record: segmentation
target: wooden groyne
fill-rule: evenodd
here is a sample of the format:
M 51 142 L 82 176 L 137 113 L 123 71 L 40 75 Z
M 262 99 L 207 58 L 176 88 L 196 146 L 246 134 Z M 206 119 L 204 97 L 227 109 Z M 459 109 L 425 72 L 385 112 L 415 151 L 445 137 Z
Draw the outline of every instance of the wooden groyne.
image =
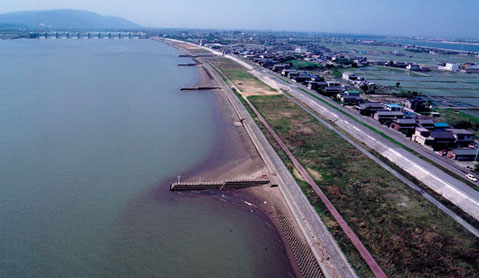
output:
M 217 86 L 201 86 L 199 87 L 184 87 L 180 89 L 181 91 L 190 90 L 206 90 L 221 89 L 221 87 Z
M 200 63 L 182 63 L 178 64 L 178 66 L 197 66 L 202 64 Z
M 175 182 L 170 185 L 170 190 L 172 191 L 195 190 L 199 190 L 218 189 L 222 190 L 235 189 L 245 188 L 255 186 L 265 185 L 270 183 L 270 180 L 262 179 L 242 179 L 238 180 L 229 180 L 214 182 Z
M 188 58 L 209 58 L 216 57 L 216 55 L 214 54 L 200 54 L 196 55 L 186 54 L 181 54 L 177 57 Z

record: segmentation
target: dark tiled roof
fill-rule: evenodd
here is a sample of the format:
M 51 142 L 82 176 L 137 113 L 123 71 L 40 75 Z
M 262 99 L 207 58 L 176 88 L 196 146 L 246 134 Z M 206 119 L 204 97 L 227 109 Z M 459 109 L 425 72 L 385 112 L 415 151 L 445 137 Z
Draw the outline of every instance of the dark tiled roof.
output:
M 406 118 L 404 119 L 397 119 L 393 122 L 395 122 L 399 124 L 407 124 L 405 125 L 410 124 L 408 125 L 416 124 L 416 121 L 414 119 Z
M 451 151 L 457 155 L 476 155 L 477 150 L 475 149 L 454 149 Z
M 452 133 L 447 131 L 431 131 L 430 136 L 434 138 L 445 139 L 454 139 L 454 137 Z

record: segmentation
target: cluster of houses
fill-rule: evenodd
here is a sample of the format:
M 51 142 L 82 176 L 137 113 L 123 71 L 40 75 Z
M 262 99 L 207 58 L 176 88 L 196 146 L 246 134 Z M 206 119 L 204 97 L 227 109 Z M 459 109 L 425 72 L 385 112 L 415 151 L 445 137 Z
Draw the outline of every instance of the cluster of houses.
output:
M 395 104 L 384 104 L 376 102 L 362 103 L 355 106 L 355 109 L 359 111 L 362 115 L 370 116 L 382 124 L 387 126 L 402 133 L 416 142 L 431 150 L 436 151 L 443 155 L 447 155 L 450 159 L 465 161 L 471 161 L 475 159 L 476 153 L 476 148 L 474 140 L 474 134 L 466 130 L 451 128 L 449 124 L 445 123 L 436 123 L 429 118 L 406 110 L 421 110 L 429 104 L 423 99 L 419 97 L 406 100 L 406 106 Z
M 364 86 L 370 86 L 375 85 L 375 84 L 366 80 L 365 78 L 353 73 L 348 72 L 344 72 L 342 75 L 342 79 L 348 82 L 352 85 L 358 88 L 360 88 Z
M 337 53 L 328 53 L 327 49 L 317 49 L 317 51 L 307 51 L 302 47 L 291 48 L 286 45 L 279 45 L 256 48 L 249 48 L 242 45 L 236 45 L 228 50 L 232 53 L 250 60 L 265 68 L 269 69 L 278 73 L 294 82 L 300 83 L 325 96 L 334 97 L 345 105 L 351 105 L 363 115 L 369 116 L 388 127 L 404 134 L 412 140 L 427 148 L 440 153 L 456 160 L 470 161 L 475 159 L 476 153 L 474 134 L 466 130 L 452 128 L 446 123 L 436 123 L 431 119 L 413 112 L 426 112 L 432 109 L 428 99 L 419 96 L 405 101 L 404 106 L 396 104 L 386 104 L 375 102 L 366 102 L 361 97 L 359 91 L 350 89 L 355 87 L 360 88 L 365 85 L 373 85 L 358 74 L 348 72 L 342 73 L 342 79 L 351 86 L 345 86 L 336 81 L 326 80 L 322 77 L 303 70 L 294 69 L 288 61 L 298 59 L 314 63 L 319 63 L 326 65 L 340 66 L 344 68 L 365 66 L 371 63 L 364 57 L 347 58 Z M 412 63 L 392 61 L 380 61 L 373 64 L 381 66 L 400 68 L 413 71 L 428 71 L 431 69 Z M 476 65 L 468 65 L 472 71 Z M 448 68 L 455 69 L 449 65 L 443 65 Z
M 399 68 L 406 69 L 412 71 L 420 71 L 425 72 L 430 71 L 430 68 L 421 66 L 417 64 L 409 62 L 391 61 L 377 61 L 373 63 L 375 64 L 373 65 L 388 67 Z

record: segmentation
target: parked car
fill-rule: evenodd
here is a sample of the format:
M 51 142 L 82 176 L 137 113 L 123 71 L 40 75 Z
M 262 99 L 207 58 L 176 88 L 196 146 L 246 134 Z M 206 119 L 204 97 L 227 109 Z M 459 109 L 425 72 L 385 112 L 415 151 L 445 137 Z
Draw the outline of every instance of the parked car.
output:
M 477 182 L 478 180 L 474 175 L 470 174 L 466 174 L 466 178 L 474 182 Z

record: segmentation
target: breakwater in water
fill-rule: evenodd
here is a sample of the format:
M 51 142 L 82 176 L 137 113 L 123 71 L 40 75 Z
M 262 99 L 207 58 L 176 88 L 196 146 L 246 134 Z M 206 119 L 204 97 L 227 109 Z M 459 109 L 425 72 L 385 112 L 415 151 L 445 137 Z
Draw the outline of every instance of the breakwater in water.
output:
M 219 189 L 221 190 L 236 189 L 245 188 L 253 186 L 258 186 L 265 185 L 270 183 L 270 181 L 265 179 L 243 179 L 239 180 L 227 180 L 219 182 L 200 182 L 202 181 L 194 182 L 175 182 L 170 185 L 170 191 L 193 190 Z

